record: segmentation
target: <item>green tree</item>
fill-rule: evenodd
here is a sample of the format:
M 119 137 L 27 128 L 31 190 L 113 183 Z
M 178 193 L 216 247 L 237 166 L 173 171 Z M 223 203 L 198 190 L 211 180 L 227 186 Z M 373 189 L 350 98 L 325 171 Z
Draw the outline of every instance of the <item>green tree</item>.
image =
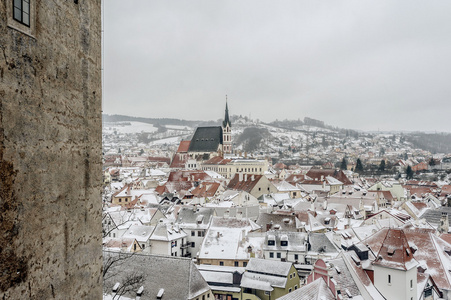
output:
M 435 161 L 432 157 L 429 161 L 429 165 L 432 166 L 436 165 L 435 164 Z
M 412 169 L 410 165 L 409 165 L 406 170 L 406 177 L 407 179 L 411 179 L 413 178 L 413 174 L 414 174 Z
M 139 154 L 140 156 L 143 155 L 144 151 L 145 150 L 141 149 Z
M 385 160 L 381 160 L 379 167 L 379 171 L 384 172 L 385 170 L 386 165 Z
M 347 170 L 347 162 L 345 158 L 343 158 L 340 165 L 340 169 L 343 170 Z
M 355 171 L 358 172 L 363 172 L 363 165 L 359 157 L 356 162 Z

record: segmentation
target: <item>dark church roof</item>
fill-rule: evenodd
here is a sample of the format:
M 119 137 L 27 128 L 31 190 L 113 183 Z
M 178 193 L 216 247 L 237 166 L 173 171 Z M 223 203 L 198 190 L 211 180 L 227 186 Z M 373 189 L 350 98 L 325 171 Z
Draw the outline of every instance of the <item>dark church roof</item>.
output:
M 217 152 L 219 145 L 222 145 L 223 141 L 223 136 L 222 127 L 218 126 L 212 126 L 210 127 L 198 127 L 193 137 L 189 146 L 188 152 Z
M 223 128 L 225 128 L 228 124 L 229 126 L 230 127 L 231 127 L 231 123 L 229 117 L 228 109 L 228 105 L 226 101 L 225 117 L 223 123 Z

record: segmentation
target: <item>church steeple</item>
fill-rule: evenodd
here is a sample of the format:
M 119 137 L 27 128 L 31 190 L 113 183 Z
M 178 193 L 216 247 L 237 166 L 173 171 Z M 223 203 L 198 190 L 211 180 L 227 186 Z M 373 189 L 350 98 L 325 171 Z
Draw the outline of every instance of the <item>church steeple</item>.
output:
M 227 124 L 230 128 L 231 126 L 231 122 L 230 122 L 228 109 L 227 94 L 226 97 L 226 102 L 225 115 L 223 123 L 223 128 L 227 127 Z
M 227 94 L 226 97 L 226 104 L 225 115 L 224 120 L 222 125 L 223 137 L 223 153 L 226 154 L 231 154 L 232 152 L 232 144 L 231 127 L 231 123 L 229 118 L 228 107 L 227 98 Z

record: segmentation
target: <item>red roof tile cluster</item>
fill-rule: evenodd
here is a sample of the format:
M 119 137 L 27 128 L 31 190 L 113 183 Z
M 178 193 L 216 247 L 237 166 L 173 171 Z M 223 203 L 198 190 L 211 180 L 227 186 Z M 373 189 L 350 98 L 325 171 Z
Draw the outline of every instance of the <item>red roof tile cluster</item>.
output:
M 412 180 L 408 180 L 405 185 L 408 186 L 426 187 L 430 187 L 435 188 L 437 187 L 436 183 L 429 181 L 424 181 Z
M 275 164 L 273 167 L 278 170 L 287 169 L 287 166 L 285 164 L 278 162 L 280 163 Z
M 160 162 L 167 163 L 169 166 L 169 164 L 171 161 L 169 157 L 147 157 L 147 161 L 152 162 Z
M 416 202 L 412 201 L 411 204 L 420 211 L 423 209 L 427 208 L 428 207 L 426 203 L 422 202 Z
M 190 189 L 194 186 L 194 182 L 182 181 L 176 181 L 174 182 L 166 182 L 164 185 L 156 187 L 155 192 L 160 195 L 161 195 L 165 193 L 172 193 L 176 192 L 178 193 L 182 191 L 186 191 Z
M 441 196 L 445 197 L 443 196 L 451 195 L 451 185 L 444 185 L 443 187 L 442 185 L 441 192 L 440 196 Z
M 372 193 L 376 193 L 378 198 L 380 199 L 384 199 L 390 201 L 390 202 L 395 200 L 395 198 L 392 193 L 391 191 L 384 191 L 370 190 L 367 192 Z
M 177 150 L 177 153 L 187 153 L 190 145 L 191 141 L 181 141 Z
M 203 182 L 194 189 L 191 192 L 191 194 L 198 198 L 209 197 L 213 197 L 217 191 L 220 185 L 220 183 L 215 182 L 207 183 Z
M 390 229 L 386 231 L 386 234 L 379 249 L 376 259 L 373 263 L 373 265 L 379 265 L 385 267 L 394 269 L 407 270 L 417 266 L 418 262 L 414 259 L 412 251 L 409 246 L 405 233 L 402 229 Z
M 219 156 L 215 156 L 204 163 L 204 164 L 209 165 L 225 165 L 232 161 L 230 160 L 232 159 L 225 159 Z
M 411 195 L 417 194 L 415 195 L 419 196 L 423 196 L 424 195 L 433 193 L 432 188 L 428 187 L 417 187 L 405 185 L 403 187 L 408 190 L 409 190 Z
M 386 261 L 388 265 L 390 261 L 395 260 L 400 262 L 399 264 L 405 263 L 411 261 L 411 258 L 407 256 L 406 250 L 409 249 L 415 260 L 425 267 L 424 272 L 430 275 L 436 284 L 440 289 L 451 289 L 451 276 L 448 270 L 451 263 L 451 256 L 445 251 L 451 251 L 451 246 L 446 240 L 436 236 L 433 231 L 425 229 L 416 228 L 412 229 L 394 229 L 384 228 L 374 234 L 361 242 L 367 245 L 375 253 L 381 253 L 383 258 L 382 262 Z M 393 258 L 388 257 L 388 250 L 394 251 Z M 443 237 L 449 239 L 448 235 Z
M 178 153 L 175 153 L 171 163 L 170 166 L 170 168 L 185 168 L 185 165 L 188 160 L 188 155 L 182 155 Z
M 352 183 L 348 178 L 343 172 L 342 170 L 320 169 L 313 169 L 313 168 L 308 171 L 306 175 L 311 178 L 315 180 L 319 180 L 324 179 L 328 176 L 334 177 L 340 181 L 345 185 L 352 185 Z
M 168 178 L 168 182 L 173 181 L 204 181 L 206 180 L 211 181 L 212 179 L 208 174 L 203 171 L 195 170 L 180 170 L 178 171 L 173 171 L 170 173 Z
M 236 175 L 232 178 L 227 187 L 229 189 L 246 191 L 246 192 L 250 193 L 262 177 L 264 175 L 251 175 L 247 174 L 247 176 L 243 176 L 242 181 L 239 180 L 240 178 L 239 174 L 234 174 Z

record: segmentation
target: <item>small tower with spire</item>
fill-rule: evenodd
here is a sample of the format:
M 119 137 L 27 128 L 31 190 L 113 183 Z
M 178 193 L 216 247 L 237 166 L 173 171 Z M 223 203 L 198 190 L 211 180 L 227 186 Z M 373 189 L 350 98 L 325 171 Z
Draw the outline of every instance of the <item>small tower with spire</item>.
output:
M 226 100 L 225 117 L 222 125 L 223 135 L 223 153 L 226 154 L 231 154 L 232 152 L 232 145 L 231 126 L 231 122 L 230 122 L 228 109 L 227 94 L 226 96 Z

